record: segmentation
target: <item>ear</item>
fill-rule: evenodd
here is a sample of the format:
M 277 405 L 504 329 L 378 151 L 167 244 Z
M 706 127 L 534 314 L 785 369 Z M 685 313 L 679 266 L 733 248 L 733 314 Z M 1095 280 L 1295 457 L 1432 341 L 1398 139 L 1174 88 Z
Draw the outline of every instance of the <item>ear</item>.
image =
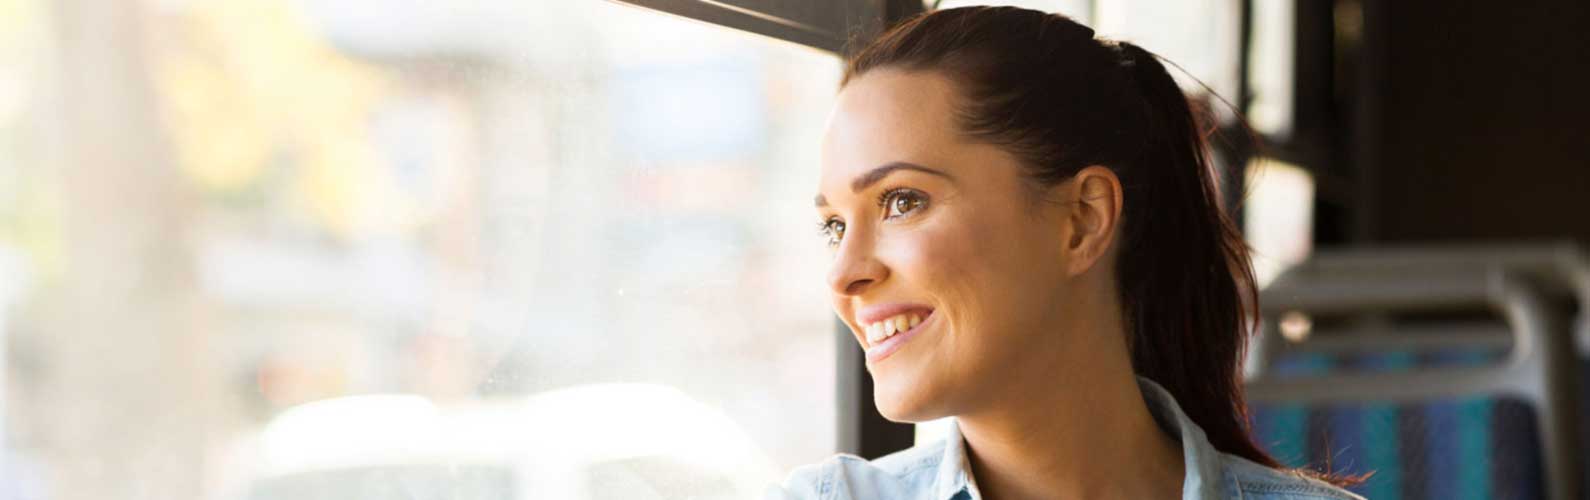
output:
M 1065 183 L 1066 199 L 1074 200 L 1072 209 L 1066 217 L 1070 228 L 1069 237 L 1065 243 L 1065 251 L 1067 255 L 1067 273 L 1073 276 L 1085 273 L 1096 265 L 1109 251 L 1120 223 L 1124 192 L 1117 176 L 1107 168 L 1095 165 L 1084 168 Z

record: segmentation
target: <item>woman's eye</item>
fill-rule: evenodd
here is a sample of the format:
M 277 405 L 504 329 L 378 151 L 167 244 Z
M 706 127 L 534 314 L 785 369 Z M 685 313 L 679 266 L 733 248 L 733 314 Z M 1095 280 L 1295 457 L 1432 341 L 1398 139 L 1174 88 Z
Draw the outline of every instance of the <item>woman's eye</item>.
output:
M 893 218 L 909 214 L 922 208 L 926 203 L 926 198 L 920 193 L 910 190 L 893 190 L 885 194 L 884 203 L 886 210 L 886 218 Z
M 838 246 L 844 235 L 845 229 L 845 223 L 837 219 L 828 219 L 821 224 L 820 231 L 827 239 L 829 246 Z

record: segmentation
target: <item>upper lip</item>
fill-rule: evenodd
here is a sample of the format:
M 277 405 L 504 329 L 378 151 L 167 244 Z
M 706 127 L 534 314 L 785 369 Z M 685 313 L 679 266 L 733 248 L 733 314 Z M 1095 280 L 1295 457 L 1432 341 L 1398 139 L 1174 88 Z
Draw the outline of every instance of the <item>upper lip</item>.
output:
M 920 304 L 904 303 L 887 303 L 861 308 L 857 313 L 855 318 L 859 326 L 863 328 L 870 325 L 898 315 L 916 312 L 921 314 L 924 319 L 933 311 L 932 307 Z

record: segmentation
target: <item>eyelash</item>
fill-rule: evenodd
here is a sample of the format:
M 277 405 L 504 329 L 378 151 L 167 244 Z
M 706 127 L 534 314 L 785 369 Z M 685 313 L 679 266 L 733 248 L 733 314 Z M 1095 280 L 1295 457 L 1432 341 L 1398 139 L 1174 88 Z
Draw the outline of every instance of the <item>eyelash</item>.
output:
M 844 224 L 836 218 L 829 218 L 818 223 L 818 231 L 820 235 L 826 239 L 829 247 L 837 246 L 842 235 L 843 229 L 838 230 L 834 229 L 835 224 Z
M 927 196 L 919 191 L 908 188 L 892 188 L 880 193 L 876 204 L 887 213 L 890 208 L 890 203 L 902 195 L 909 194 L 916 196 L 919 200 L 919 205 L 908 212 L 897 215 L 889 215 L 884 218 L 889 219 L 907 216 L 918 211 L 927 204 Z M 837 246 L 845 231 L 843 222 L 836 217 L 831 217 L 818 223 L 819 234 L 827 238 L 830 246 Z M 834 228 L 838 225 L 839 229 Z

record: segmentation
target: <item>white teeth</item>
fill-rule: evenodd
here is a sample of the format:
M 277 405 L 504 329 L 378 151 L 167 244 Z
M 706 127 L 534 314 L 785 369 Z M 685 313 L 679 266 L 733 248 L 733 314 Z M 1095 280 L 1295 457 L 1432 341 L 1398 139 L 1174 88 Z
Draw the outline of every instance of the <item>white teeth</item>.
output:
M 897 333 L 908 331 L 921 323 L 923 318 L 914 314 L 900 315 L 885 319 L 865 326 L 867 340 L 871 343 L 877 343 Z

